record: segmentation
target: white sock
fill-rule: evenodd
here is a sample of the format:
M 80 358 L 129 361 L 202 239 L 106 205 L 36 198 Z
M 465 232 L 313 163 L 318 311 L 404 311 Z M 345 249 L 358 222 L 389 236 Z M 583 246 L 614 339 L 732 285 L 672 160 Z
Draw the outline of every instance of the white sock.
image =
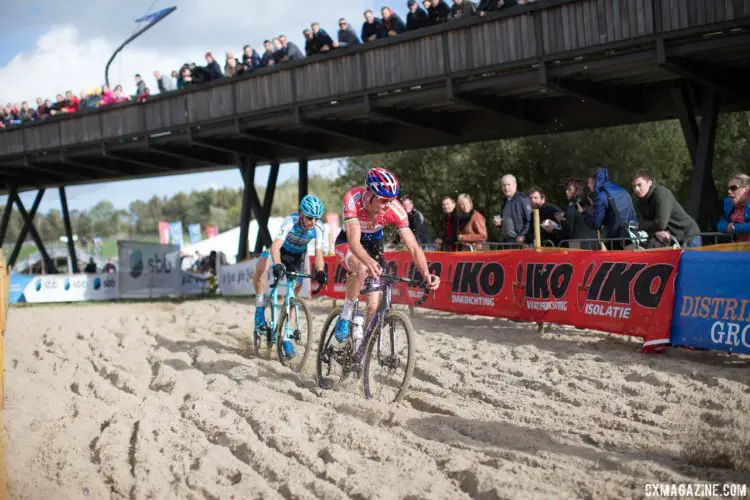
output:
M 262 307 L 264 304 L 264 295 L 263 293 L 259 293 L 256 297 L 256 307 Z
M 357 302 L 357 299 L 348 300 L 350 299 L 345 299 L 344 302 L 343 311 L 340 317 L 345 320 L 352 320 L 353 311 L 354 307 Z

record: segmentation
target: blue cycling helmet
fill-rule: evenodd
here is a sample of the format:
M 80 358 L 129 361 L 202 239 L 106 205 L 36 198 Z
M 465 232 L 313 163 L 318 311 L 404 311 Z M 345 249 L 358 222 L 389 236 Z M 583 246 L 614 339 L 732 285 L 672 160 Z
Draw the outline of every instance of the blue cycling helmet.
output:
M 400 190 L 399 182 L 394 174 L 385 168 L 377 167 L 370 170 L 367 175 L 365 183 L 369 191 L 381 198 L 385 198 L 389 199 L 398 197 Z
M 299 208 L 301 213 L 311 218 L 316 218 L 320 219 L 322 217 L 324 210 L 324 205 L 322 201 L 317 197 L 313 195 L 308 194 L 301 200 Z

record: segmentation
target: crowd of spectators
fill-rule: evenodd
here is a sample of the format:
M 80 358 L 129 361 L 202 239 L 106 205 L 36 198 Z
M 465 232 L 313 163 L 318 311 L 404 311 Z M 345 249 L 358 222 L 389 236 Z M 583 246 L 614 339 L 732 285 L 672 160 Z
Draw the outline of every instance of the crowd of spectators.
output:
M 533 209 L 539 210 L 540 233 L 542 245 L 593 250 L 627 250 L 639 248 L 663 248 L 678 245 L 689 248 L 702 246 L 703 242 L 698 224 L 683 208 L 669 189 L 658 184 L 650 171 L 638 168 L 631 176 L 632 197 L 624 187 L 611 182 L 607 168 L 598 168 L 593 171 L 588 179 L 568 179 L 563 183 L 567 206 L 561 208 L 547 201 L 547 195 L 539 186 L 533 186 L 525 192 L 519 191 L 514 175 L 505 175 L 501 180 L 503 198 L 500 213 L 493 216 L 492 222 L 500 231 L 500 237 L 490 243 L 485 217 L 475 209 L 469 194 L 461 194 L 455 199 L 449 195 L 442 199 L 443 215 L 437 226 L 438 236 L 432 240 L 423 215 L 417 210 L 410 196 L 401 200 L 409 216 L 410 227 L 424 248 L 446 251 L 474 251 L 493 248 L 526 248 L 534 245 Z M 717 231 L 736 241 L 750 241 L 750 175 L 735 172 L 729 179 L 722 217 L 717 223 Z
M 305 42 L 304 51 L 284 35 L 264 40 L 262 49 L 257 50 L 249 44 L 243 46 L 241 56 L 235 57 L 233 50 L 226 51 L 223 69 L 210 50 L 203 55 L 207 64 L 185 63 L 180 68 L 164 74 L 158 70 L 153 72 L 156 89 L 162 93 L 224 78 L 239 76 L 257 69 L 343 49 L 382 38 L 398 36 L 403 33 L 475 15 L 484 16 L 493 11 L 521 4 L 533 3 L 538 0 L 481 0 L 476 4 L 469 0 L 454 0 L 450 7 L 446 0 L 422 0 L 421 5 L 415 0 L 407 0 L 406 22 L 390 7 L 383 7 L 378 18 L 371 9 L 364 12 L 364 20 L 358 34 L 345 18 L 339 19 L 336 40 L 317 22 L 312 23 L 310 29 L 305 29 L 302 34 Z M 135 77 L 136 93 L 130 96 L 124 94 L 121 84 L 111 88 L 105 84 L 80 92 L 77 97 L 70 89 L 64 95 L 58 94 L 55 102 L 37 97 L 35 109 L 28 102 L 0 104 L 0 130 L 25 123 L 42 120 L 61 114 L 74 113 L 81 109 L 90 109 L 133 100 L 142 102 L 152 94 L 152 90 L 138 73 Z

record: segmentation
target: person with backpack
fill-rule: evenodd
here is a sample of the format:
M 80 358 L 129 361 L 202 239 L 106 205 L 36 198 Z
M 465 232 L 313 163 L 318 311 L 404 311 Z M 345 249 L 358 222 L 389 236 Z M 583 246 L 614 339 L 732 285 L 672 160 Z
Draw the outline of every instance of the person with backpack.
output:
M 588 179 L 588 186 L 592 193 L 593 211 L 583 211 L 581 207 L 577 210 L 583 215 L 585 225 L 597 231 L 603 226 L 605 227 L 605 239 L 629 238 L 628 225 L 638 226 L 638 218 L 629 192 L 620 186 L 610 181 L 608 175 L 608 168 L 597 168 Z M 622 250 L 629 242 L 625 240 L 608 241 L 607 247 L 612 250 Z

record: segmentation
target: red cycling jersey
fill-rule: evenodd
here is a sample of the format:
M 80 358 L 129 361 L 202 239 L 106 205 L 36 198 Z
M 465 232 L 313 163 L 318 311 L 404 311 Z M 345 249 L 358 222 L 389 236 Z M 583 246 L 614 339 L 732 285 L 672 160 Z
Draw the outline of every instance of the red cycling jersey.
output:
M 398 200 L 393 200 L 385 213 L 378 213 L 374 221 L 369 220 L 365 200 L 366 188 L 362 187 L 356 187 L 347 192 L 343 199 L 343 220 L 345 224 L 349 220 L 355 219 L 359 220 L 362 235 L 361 239 L 366 240 L 381 239 L 383 228 L 388 225 L 395 225 L 397 229 L 405 229 L 409 228 L 409 224 L 407 212 Z

